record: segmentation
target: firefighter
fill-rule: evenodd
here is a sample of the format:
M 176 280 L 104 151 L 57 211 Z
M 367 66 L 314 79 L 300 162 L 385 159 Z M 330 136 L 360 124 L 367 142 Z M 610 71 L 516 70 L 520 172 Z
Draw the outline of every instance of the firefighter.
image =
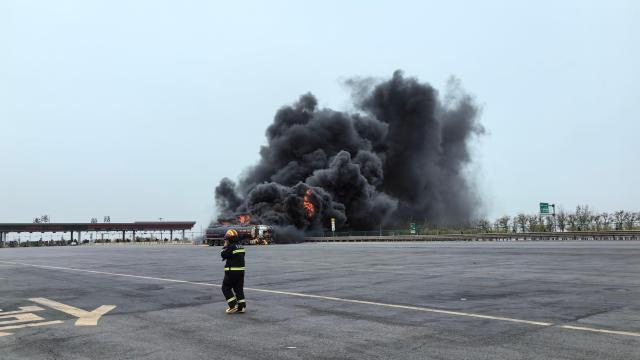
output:
M 222 291 L 228 304 L 227 314 L 238 313 L 245 313 L 246 305 L 243 288 L 244 284 L 245 262 L 245 249 L 238 245 L 238 232 L 234 229 L 228 229 L 225 235 L 225 242 L 221 254 L 222 259 L 226 261 L 224 269 L 225 273 L 222 285 Z

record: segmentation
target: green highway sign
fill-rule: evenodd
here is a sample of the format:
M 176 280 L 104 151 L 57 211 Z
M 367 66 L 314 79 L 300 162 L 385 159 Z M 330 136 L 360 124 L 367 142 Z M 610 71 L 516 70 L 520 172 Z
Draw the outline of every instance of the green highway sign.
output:
M 540 210 L 540 214 L 549 214 L 549 203 L 541 203 L 543 202 L 539 203 Z
M 416 223 L 410 223 L 410 234 L 414 235 L 417 234 L 416 225 Z

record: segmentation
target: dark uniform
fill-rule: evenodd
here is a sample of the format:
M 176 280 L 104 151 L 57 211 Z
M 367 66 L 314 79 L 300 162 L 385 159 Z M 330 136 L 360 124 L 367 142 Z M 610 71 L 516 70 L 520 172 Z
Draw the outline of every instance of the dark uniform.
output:
M 245 264 L 245 248 L 232 243 L 222 249 L 221 256 L 226 261 L 224 269 L 225 273 L 222 285 L 222 290 L 230 309 L 237 306 L 239 311 L 243 311 L 246 305 L 243 288 L 244 284 Z

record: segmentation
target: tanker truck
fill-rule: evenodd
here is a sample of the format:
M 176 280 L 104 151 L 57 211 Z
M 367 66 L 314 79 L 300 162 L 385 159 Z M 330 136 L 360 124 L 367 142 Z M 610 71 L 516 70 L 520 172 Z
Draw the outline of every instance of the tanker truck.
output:
M 205 239 L 205 243 L 211 246 L 222 246 L 224 243 L 224 236 L 227 230 L 234 229 L 238 232 L 239 239 L 238 240 L 240 244 L 249 245 L 267 245 L 273 242 L 274 235 L 272 226 L 266 225 L 214 225 L 206 228 Z

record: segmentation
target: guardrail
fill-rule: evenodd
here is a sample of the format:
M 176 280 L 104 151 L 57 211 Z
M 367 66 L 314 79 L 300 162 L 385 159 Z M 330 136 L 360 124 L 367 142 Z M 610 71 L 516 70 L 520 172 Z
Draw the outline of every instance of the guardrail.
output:
M 155 241 L 133 242 L 102 242 L 104 243 L 96 242 L 92 242 L 80 244 L 80 246 L 138 246 L 161 245 L 195 245 L 199 244 L 195 241 L 189 240 L 185 240 L 183 241 Z
M 161 245 L 198 245 L 202 242 L 195 240 L 184 240 L 162 241 L 138 241 L 134 242 L 128 241 L 124 242 L 120 241 L 98 241 L 94 242 L 86 241 L 81 242 L 65 240 L 66 241 L 27 241 L 23 242 L 11 241 L 3 243 L 0 242 L 0 248 L 34 247 L 47 247 L 70 246 L 138 246 Z
M 305 237 L 305 242 L 382 242 L 405 241 L 522 241 L 545 240 L 551 241 L 556 240 L 640 240 L 640 231 L 636 230 L 630 231 L 612 231 L 590 232 L 543 232 L 521 233 L 491 233 L 469 234 L 449 234 L 427 235 L 393 235 L 373 236 L 369 235 L 361 236 L 356 235 L 352 236 L 313 236 Z
M 304 242 L 379 242 L 444 241 L 532 241 L 536 240 L 545 241 L 578 240 L 640 240 L 640 230 L 631 230 L 627 231 L 572 232 L 542 232 L 520 233 L 504 233 L 448 234 L 426 235 L 404 235 L 398 234 L 380 235 L 317 236 L 308 236 L 304 237 Z M 199 245 L 200 241 L 187 240 L 183 241 L 155 241 L 133 242 L 93 242 L 74 244 L 80 246 L 138 246 L 161 245 Z M 72 245 L 65 243 L 30 242 L 24 243 L 11 242 L 11 243 L 0 244 L 0 247 L 4 247 L 47 246 L 67 246 Z

